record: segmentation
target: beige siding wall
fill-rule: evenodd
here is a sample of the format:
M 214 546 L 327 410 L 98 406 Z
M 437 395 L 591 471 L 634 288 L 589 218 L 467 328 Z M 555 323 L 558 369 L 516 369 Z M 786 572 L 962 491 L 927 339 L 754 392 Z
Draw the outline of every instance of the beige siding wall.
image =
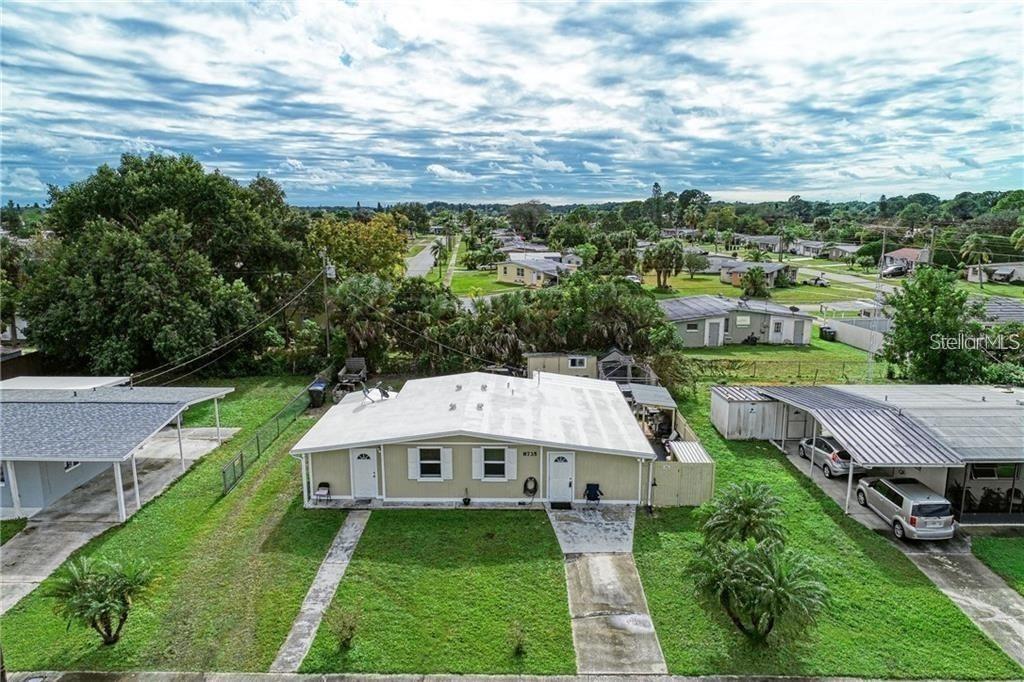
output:
M 308 455 L 311 468 L 310 478 L 312 490 L 316 489 L 320 482 L 329 482 L 332 496 L 351 496 L 350 477 L 349 450 L 330 451 L 330 452 L 314 453 Z
M 569 367 L 569 355 L 555 356 L 527 357 L 527 364 L 528 376 L 532 377 L 535 371 L 546 372 L 588 378 L 597 378 L 597 360 L 595 356 L 589 355 L 574 355 L 570 357 L 583 357 L 587 360 L 584 368 Z
M 666 462 L 653 462 L 654 470 L 654 478 L 657 484 L 652 491 L 653 505 L 658 507 L 673 506 L 698 506 L 712 497 L 714 489 L 714 463 Z
M 577 452 L 575 465 L 574 498 L 582 501 L 587 483 L 598 483 L 604 495 L 603 501 L 637 501 L 638 485 L 643 498 L 646 498 L 647 475 L 645 466 L 642 474 L 637 459 L 633 457 L 595 453 Z
M 545 279 L 550 277 L 527 266 L 521 263 L 510 262 L 496 265 L 497 281 L 508 283 L 539 287 L 543 285 Z M 517 274 L 521 271 L 523 274 Z

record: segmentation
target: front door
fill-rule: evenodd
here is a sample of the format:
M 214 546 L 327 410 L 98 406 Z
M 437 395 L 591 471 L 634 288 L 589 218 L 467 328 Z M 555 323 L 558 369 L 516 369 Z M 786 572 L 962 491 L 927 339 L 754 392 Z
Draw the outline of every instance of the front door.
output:
M 716 347 L 721 345 L 721 321 L 710 321 L 708 324 L 708 346 Z
M 548 500 L 554 502 L 571 502 L 573 498 L 574 453 L 568 452 L 548 452 Z
M 372 449 L 357 449 L 352 451 L 352 494 L 354 498 L 373 498 L 377 496 L 377 474 L 376 451 Z

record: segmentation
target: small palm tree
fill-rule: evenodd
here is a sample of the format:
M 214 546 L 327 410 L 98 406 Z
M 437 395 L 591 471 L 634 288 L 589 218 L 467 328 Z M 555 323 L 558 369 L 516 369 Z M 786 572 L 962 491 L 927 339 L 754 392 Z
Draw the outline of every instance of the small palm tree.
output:
M 448 252 L 448 247 L 444 240 L 437 238 L 432 244 L 430 248 L 430 252 L 434 259 L 435 264 L 438 268 L 438 276 L 441 277 L 441 272 L 442 264 L 447 260 Z
M 740 281 L 740 285 L 745 295 L 752 298 L 770 298 L 767 275 L 762 267 L 753 267 L 742 275 Z
M 744 254 L 744 259 L 750 262 L 765 262 L 771 259 L 770 258 L 767 252 L 758 248 L 751 248 Z
M 983 290 L 984 274 L 980 265 L 991 262 L 992 252 L 983 236 L 979 233 L 971 233 L 964 242 L 961 248 L 960 254 L 966 264 L 978 266 L 979 276 L 979 286 Z
M 707 504 L 704 512 L 706 516 L 702 529 L 705 537 L 710 543 L 719 543 L 731 540 L 780 541 L 784 539 L 784 530 L 781 524 L 782 515 L 781 501 L 767 485 L 747 481 L 741 484 L 732 484 Z
M 56 600 L 55 611 L 70 623 L 76 622 L 94 629 L 101 637 L 104 645 L 112 645 L 119 641 L 124 626 L 134 603 L 145 597 L 155 580 L 149 565 L 139 561 L 95 561 L 85 557 L 70 563 L 63 575 L 59 575 L 48 594 Z

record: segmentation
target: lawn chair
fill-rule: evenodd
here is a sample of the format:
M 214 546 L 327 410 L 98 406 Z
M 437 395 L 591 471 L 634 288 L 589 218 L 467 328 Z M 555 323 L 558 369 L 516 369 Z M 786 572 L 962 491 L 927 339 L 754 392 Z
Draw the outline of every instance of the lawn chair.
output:
M 324 502 L 328 502 L 331 500 L 330 485 L 328 482 L 320 482 L 317 488 L 313 494 L 314 503 Z
M 601 490 L 598 483 L 587 483 L 585 487 L 584 497 L 588 504 L 592 506 L 596 506 L 600 504 L 600 499 L 604 494 Z

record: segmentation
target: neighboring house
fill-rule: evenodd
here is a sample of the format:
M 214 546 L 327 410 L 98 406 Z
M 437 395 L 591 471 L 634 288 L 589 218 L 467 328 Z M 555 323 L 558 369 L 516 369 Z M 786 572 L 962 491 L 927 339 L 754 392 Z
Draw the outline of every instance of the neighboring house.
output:
M 782 252 L 782 240 L 780 235 L 761 235 L 759 236 L 745 236 L 745 243 L 752 248 L 756 248 L 762 250 L 777 253 Z
M 796 239 L 790 247 L 791 253 L 802 256 L 817 257 L 821 256 L 826 247 L 827 242 L 823 241 L 819 241 L 802 239 Z
M 929 263 L 929 250 L 926 248 L 920 248 L 904 247 L 884 254 L 883 259 L 882 266 L 885 267 L 892 265 L 904 265 L 908 270 L 912 270 L 919 265 Z
M 1024 525 L 1024 390 L 977 385 L 924 385 L 886 384 L 878 385 L 794 386 L 733 386 L 712 388 L 711 421 L 729 439 L 767 439 L 788 454 L 794 454 L 798 439 L 827 435 L 836 439 L 857 465 L 868 469 L 868 476 L 898 476 L 915 478 L 950 501 L 961 524 Z
M 548 250 L 534 250 L 525 252 L 514 250 L 507 252 L 508 259 L 512 261 L 535 260 L 541 259 L 550 260 L 557 262 L 561 262 L 562 256 L 561 252 Z
M 511 505 L 548 502 L 564 504 L 582 500 L 587 484 L 597 484 L 604 493 L 603 503 L 640 504 L 650 499 L 650 463 L 656 460 L 655 452 L 618 387 L 612 382 L 540 372 L 528 379 L 476 372 L 409 380 L 400 391 L 385 398 L 376 391 L 349 394 L 322 417 L 290 451 L 302 462 L 303 499 L 307 506 L 315 506 L 317 489 L 329 488 L 329 500 L 384 504 Z
M 837 260 L 842 261 L 856 254 L 862 246 L 854 244 L 837 243 L 831 245 L 825 252 L 826 257 L 831 260 Z
M 658 377 L 648 365 L 616 348 L 612 348 L 601 355 L 585 353 L 542 352 L 524 353 L 527 363 L 527 376 L 532 376 L 538 371 L 573 376 L 586 377 L 612 381 L 621 384 L 635 383 L 642 384 L 658 384 Z
M 1007 283 L 1024 282 L 1024 262 L 1007 262 L 1005 263 L 993 263 L 981 265 L 972 265 L 967 268 L 967 280 L 973 282 L 983 281 L 987 282 L 991 281 Z
M 561 263 L 567 266 L 571 269 L 575 269 L 583 265 L 583 258 L 577 254 L 572 252 L 568 252 L 561 255 L 559 259 Z
M 128 381 L 120 377 L 24 377 L 3 381 L 0 389 L 0 518 L 14 518 L 34 515 L 65 495 L 111 468 L 114 474 L 119 520 L 123 522 L 126 517 L 124 488 L 122 484 L 122 464 L 130 461 L 134 500 L 139 500 L 135 453 L 163 428 L 180 419 L 181 414 L 192 405 L 213 399 L 219 427 L 218 400 L 234 390 L 230 388 L 140 387 L 110 386 L 114 382 Z M 186 463 L 179 441 L 179 453 L 183 469 Z
M 554 254 L 561 255 L 557 252 L 554 252 L 547 246 L 543 244 L 538 244 L 530 242 L 526 242 L 517 238 L 506 243 L 498 250 L 503 253 L 510 254 L 514 252 L 531 252 L 535 254 L 540 253 Z
M 691 228 L 665 228 L 660 231 L 660 236 L 664 238 L 693 238 L 698 234 L 698 230 Z
M 556 283 L 563 270 L 569 270 L 556 261 L 545 259 L 528 259 L 515 261 L 510 260 L 500 264 L 496 267 L 497 281 L 507 283 L 524 285 L 530 287 L 541 287 Z
M 728 261 L 722 263 L 719 272 L 721 281 L 737 287 L 741 286 L 742 277 L 748 270 L 759 268 L 764 271 L 768 287 L 773 289 L 781 278 L 786 278 L 791 282 L 795 282 L 797 269 L 786 263 L 770 262 Z
M 526 368 L 527 376 L 533 376 L 535 372 L 541 372 L 590 378 L 598 378 L 598 365 L 596 355 L 583 353 L 539 352 L 523 353 L 527 364 Z
M 768 301 L 735 299 L 717 296 L 702 295 L 663 300 L 658 302 L 669 321 L 674 324 L 685 347 L 710 347 L 741 343 L 753 336 L 758 343 L 808 345 L 810 341 L 814 317 Z

